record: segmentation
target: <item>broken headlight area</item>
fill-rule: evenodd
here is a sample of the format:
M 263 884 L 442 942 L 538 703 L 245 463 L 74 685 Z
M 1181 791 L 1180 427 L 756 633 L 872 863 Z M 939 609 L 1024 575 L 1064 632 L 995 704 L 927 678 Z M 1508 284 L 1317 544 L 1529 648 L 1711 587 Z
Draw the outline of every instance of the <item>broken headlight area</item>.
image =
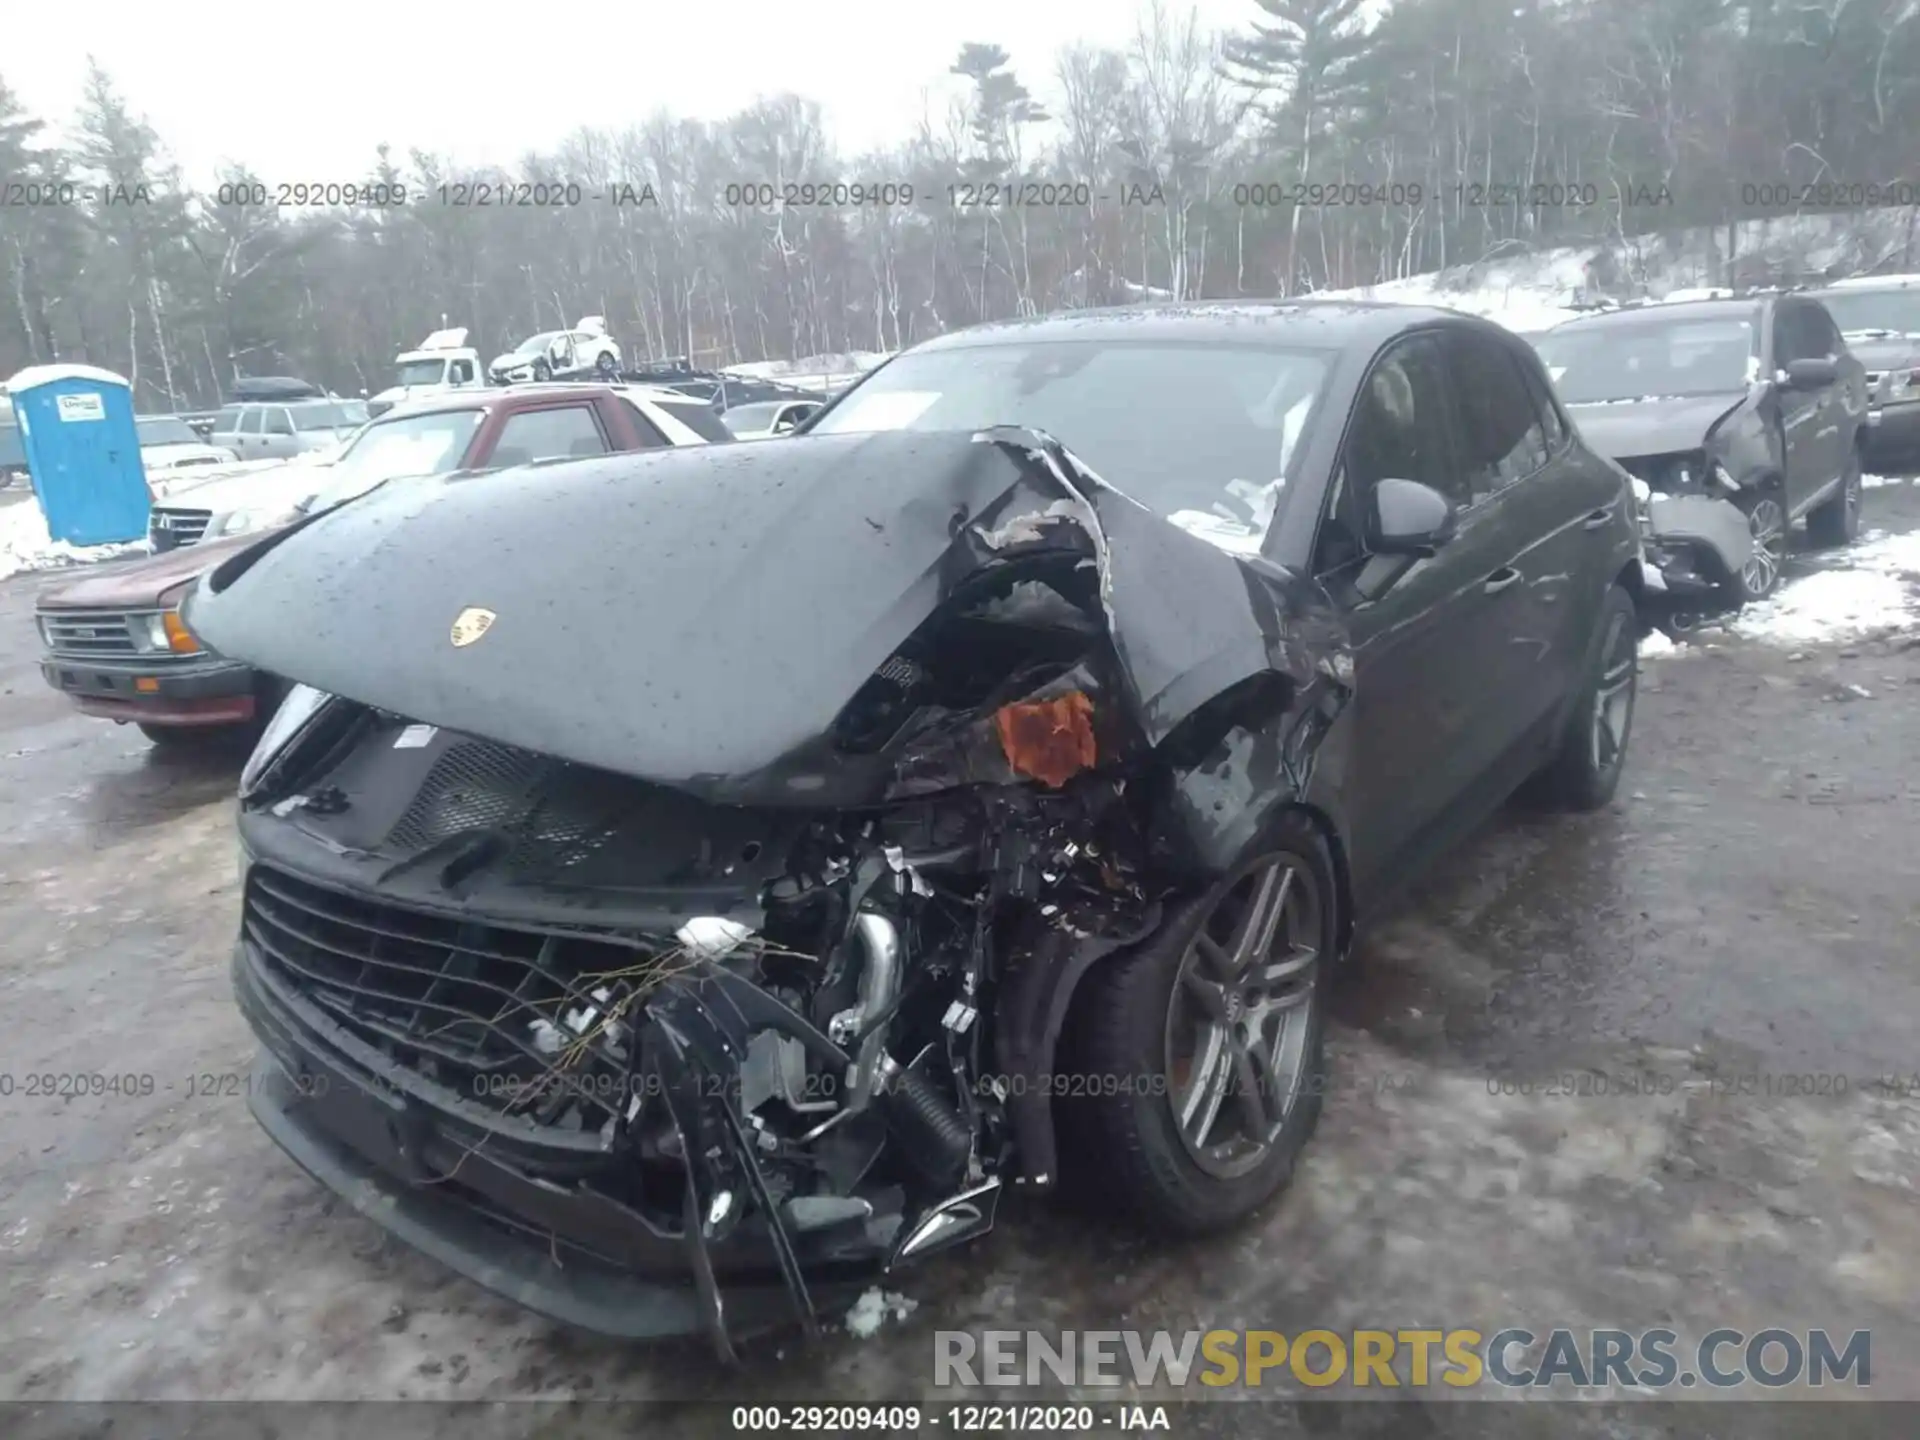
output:
M 1642 501 L 1644 516 L 1644 490 L 1669 495 L 1711 492 L 1716 483 L 1706 455 L 1702 450 L 1673 454 L 1622 459 L 1619 463 L 1636 479 L 1636 497 Z
M 964 665 L 908 682 L 921 757 L 939 790 L 852 813 L 741 809 L 337 701 L 292 734 L 245 802 L 244 962 L 270 992 L 290 996 L 366 1068 L 401 1077 L 414 1120 L 445 1139 L 439 1162 L 401 1176 L 587 1263 L 621 1257 L 605 1216 L 630 1216 L 634 1234 L 672 1245 L 699 1291 L 707 1328 L 729 1356 L 728 1286 L 772 1274 L 789 1297 L 790 1317 L 811 1328 L 819 1285 L 883 1272 L 986 1231 L 1016 1143 L 1003 1096 L 993 1090 L 993 1003 L 1022 937 L 1050 927 L 1075 936 L 1137 927 L 1149 904 L 1125 778 L 1103 767 L 1093 673 L 1046 652 L 1037 670 L 1059 672 L 1011 700 Z M 466 1193 L 461 1176 L 483 1163 L 504 1165 L 553 1197 L 537 1218 Z M 956 708 L 969 697 L 987 707 L 963 724 Z

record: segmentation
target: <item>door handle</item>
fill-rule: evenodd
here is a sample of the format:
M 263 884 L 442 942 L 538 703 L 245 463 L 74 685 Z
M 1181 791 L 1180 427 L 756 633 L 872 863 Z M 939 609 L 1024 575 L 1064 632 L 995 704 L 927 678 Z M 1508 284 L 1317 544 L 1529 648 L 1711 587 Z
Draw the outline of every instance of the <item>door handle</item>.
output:
M 1610 522 L 1614 513 L 1612 507 L 1604 507 L 1588 513 L 1583 522 L 1583 528 L 1591 530 L 1601 528 Z
M 1497 594 L 1509 588 L 1522 578 L 1521 572 L 1512 567 L 1503 567 L 1488 577 L 1484 587 L 1485 593 L 1489 595 Z

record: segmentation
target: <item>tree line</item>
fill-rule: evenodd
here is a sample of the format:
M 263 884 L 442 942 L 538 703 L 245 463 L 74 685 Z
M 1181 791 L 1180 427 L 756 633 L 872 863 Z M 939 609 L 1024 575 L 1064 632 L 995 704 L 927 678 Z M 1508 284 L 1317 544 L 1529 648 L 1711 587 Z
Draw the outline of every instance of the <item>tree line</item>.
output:
M 394 354 L 445 323 L 466 326 L 485 352 L 598 313 L 631 355 L 709 364 L 899 347 L 974 321 L 1163 295 L 1186 299 L 1286 295 L 1357 285 L 1558 245 L 1613 243 L 1705 225 L 1728 238 L 1714 263 L 1736 277 L 1736 220 L 1920 200 L 1920 4 L 1913 0 L 1387 0 L 1249 0 L 1246 27 L 1221 35 L 1152 0 L 1125 48 L 1071 47 L 1028 75 L 996 44 L 967 44 L 952 64 L 967 97 L 884 152 L 849 156 L 834 145 L 813 99 L 771 96 L 718 123 L 654 113 L 617 132 L 584 129 L 510 170 L 461 171 L 434 154 L 382 145 L 360 174 L 296 197 L 251 168 L 225 172 L 211 193 L 185 186 L 161 139 L 95 63 L 64 146 L 0 84 L 0 376 L 26 364 L 79 359 L 128 374 L 145 410 L 210 404 L 238 374 L 298 374 L 348 392 L 385 386 Z M 1873 259 L 1920 269 L 1920 253 Z

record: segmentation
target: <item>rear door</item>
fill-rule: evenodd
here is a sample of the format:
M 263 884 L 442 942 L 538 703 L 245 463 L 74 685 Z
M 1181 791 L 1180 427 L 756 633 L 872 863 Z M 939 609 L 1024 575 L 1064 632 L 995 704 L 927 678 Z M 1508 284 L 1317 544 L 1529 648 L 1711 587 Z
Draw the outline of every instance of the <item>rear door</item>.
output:
M 1379 891 L 1473 781 L 1478 759 L 1489 748 L 1481 732 L 1490 696 L 1486 673 L 1506 658 L 1486 655 L 1490 613 L 1509 597 L 1487 593 L 1487 579 L 1511 558 L 1493 527 L 1472 520 L 1470 490 L 1457 447 L 1442 336 L 1433 330 L 1397 339 L 1376 357 L 1353 408 L 1315 554 L 1315 572 L 1342 611 L 1354 649 L 1354 688 L 1343 777 L 1357 891 Z M 1367 544 L 1377 483 L 1386 477 L 1420 481 L 1453 500 L 1460 514 L 1461 534 L 1430 558 L 1375 556 Z

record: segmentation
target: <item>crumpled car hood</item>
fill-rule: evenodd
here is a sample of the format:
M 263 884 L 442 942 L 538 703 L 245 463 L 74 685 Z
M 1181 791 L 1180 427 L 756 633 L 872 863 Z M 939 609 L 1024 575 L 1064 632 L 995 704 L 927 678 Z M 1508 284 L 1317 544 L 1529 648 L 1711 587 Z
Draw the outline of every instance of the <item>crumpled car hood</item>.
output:
M 1141 730 L 1155 744 L 1204 702 L 1246 676 L 1277 667 L 1305 683 L 1340 631 L 1319 589 L 1264 561 L 1235 559 L 1152 515 L 1028 431 L 805 436 L 778 444 L 701 447 L 394 483 L 270 538 L 211 572 L 183 609 L 190 627 L 216 650 L 270 672 L 412 718 L 738 803 L 853 803 L 816 763 L 821 739 L 848 700 L 964 577 L 1038 539 L 1064 516 L 1093 521 L 1111 634 Z M 492 611 L 478 638 L 455 645 L 456 621 Z
M 1567 407 L 1583 439 L 1594 449 L 1611 459 L 1657 456 L 1701 449 L 1709 429 L 1744 399 L 1744 391 L 1724 394 L 1571 405 Z

